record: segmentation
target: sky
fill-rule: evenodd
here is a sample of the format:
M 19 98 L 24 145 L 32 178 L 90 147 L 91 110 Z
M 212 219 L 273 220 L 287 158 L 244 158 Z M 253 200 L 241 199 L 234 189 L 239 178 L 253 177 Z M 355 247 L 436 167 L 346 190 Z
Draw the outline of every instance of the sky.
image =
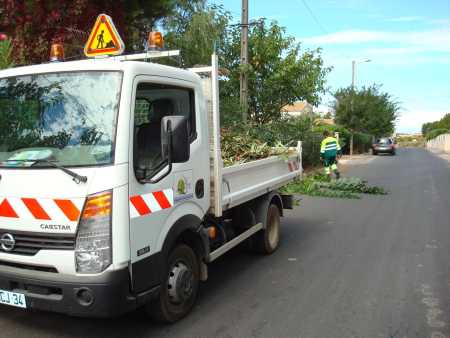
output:
M 304 49 L 322 48 L 322 56 L 327 66 L 332 66 L 333 70 L 328 76 L 327 84 L 331 91 L 351 84 L 352 60 L 356 60 L 356 85 L 359 87 L 379 84 L 384 92 L 391 94 L 400 104 L 400 117 L 397 122 L 397 132 L 419 132 L 423 123 L 437 120 L 450 111 L 450 0 L 277 0 L 249 0 L 249 20 L 265 17 L 269 20 L 275 20 L 287 29 L 287 34 L 296 37 Z M 241 0 L 209 0 L 210 3 L 221 4 L 232 13 L 236 22 L 240 21 Z M 332 99 L 331 95 L 325 95 L 318 109 L 326 112 Z M 362 62 L 368 59 L 372 61 Z

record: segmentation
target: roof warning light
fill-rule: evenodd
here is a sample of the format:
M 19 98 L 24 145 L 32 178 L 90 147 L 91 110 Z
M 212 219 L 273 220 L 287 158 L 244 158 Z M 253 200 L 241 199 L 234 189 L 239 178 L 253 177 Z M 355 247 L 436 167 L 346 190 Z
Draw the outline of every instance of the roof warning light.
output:
M 51 45 L 50 54 L 50 61 L 52 62 L 56 62 L 60 61 L 60 62 L 64 61 L 64 48 L 62 44 L 60 43 L 54 43 Z
M 161 32 L 149 32 L 147 43 L 147 48 L 150 50 L 160 50 L 164 48 L 164 41 L 163 36 Z

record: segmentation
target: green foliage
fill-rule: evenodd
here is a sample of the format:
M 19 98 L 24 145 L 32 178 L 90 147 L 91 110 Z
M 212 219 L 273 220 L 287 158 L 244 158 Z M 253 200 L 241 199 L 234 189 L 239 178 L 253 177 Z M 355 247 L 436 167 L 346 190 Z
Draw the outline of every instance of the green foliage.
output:
M 426 139 L 429 140 L 433 139 L 440 135 L 450 133 L 450 129 L 438 128 L 440 129 L 434 129 L 429 131 L 426 135 Z
M 226 124 L 226 129 L 233 130 L 234 133 L 247 135 L 253 139 L 263 142 L 272 147 L 280 143 L 289 146 L 296 146 L 297 141 L 302 141 L 303 155 L 302 161 L 304 167 L 312 167 L 320 164 L 320 145 L 323 138 L 323 131 L 327 130 L 340 133 L 340 142 L 343 149 L 344 153 L 348 152 L 348 142 L 351 134 L 348 130 L 341 126 L 329 125 L 313 127 L 313 119 L 306 117 L 285 117 L 280 120 L 261 125 L 255 123 L 248 125 L 234 123 Z M 354 139 L 354 145 L 356 150 L 360 152 L 366 152 L 370 149 L 371 143 L 371 136 L 366 134 L 356 133 Z
M 275 146 L 278 142 L 289 146 L 296 146 L 297 141 L 302 141 L 303 155 L 302 159 L 304 167 L 314 166 L 320 164 L 320 145 L 322 138 L 322 134 L 312 131 L 312 119 L 305 117 L 293 117 L 291 118 L 283 118 L 280 120 L 261 125 L 262 124 L 252 124 L 249 126 L 236 125 L 234 128 L 246 130 L 256 138 L 262 140 L 272 146 Z
M 393 133 L 395 126 L 395 122 L 398 116 L 399 104 L 387 93 L 381 92 L 379 86 L 374 85 L 370 87 L 365 87 L 359 90 L 355 90 L 350 87 L 346 88 L 340 89 L 334 94 L 335 98 L 334 106 L 336 119 L 337 124 L 343 125 L 350 130 L 365 133 L 376 136 L 385 136 Z
M 378 195 L 385 195 L 388 193 L 381 187 L 373 186 L 369 186 L 367 181 L 359 178 L 352 177 L 350 178 L 344 178 L 339 180 L 321 183 L 319 186 L 330 190 L 339 191 L 343 191 L 353 193 L 371 194 Z
M 339 142 L 341 147 L 345 150 L 348 145 L 350 138 L 351 134 L 350 131 L 345 128 L 341 126 L 335 125 L 323 125 L 319 126 L 315 126 L 313 130 L 323 136 L 323 132 L 326 131 L 332 132 L 333 134 L 337 132 L 339 133 Z
M 107 13 L 112 17 L 124 41 L 128 51 L 143 50 L 147 34 L 163 17 L 170 16 L 179 1 L 169 0 L 99 0 L 95 1 L 79 0 L 67 1 L 45 0 L 18 0 L 14 1 L 3 1 L 3 5 L 0 5 L 0 30 L 12 38 L 14 46 L 13 57 L 16 64 L 28 64 L 44 62 L 48 60 L 50 44 L 54 41 L 64 42 L 66 58 L 80 58 L 83 53 L 83 47 L 95 22 L 95 18 L 101 13 Z
M 297 141 L 302 141 L 303 154 L 302 159 L 304 167 L 315 166 L 320 163 L 320 144 L 323 137 L 320 133 L 314 132 L 312 129 L 312 119 L 305 117 L 294 117 L 292 118 L 284 118 L 280 120 L 262 125 L 258 124 L 253 125 L 250 129 L 258 138 L 262 139 L 273 146 L 277 141 L 290 146 L 296 146 Z
M 220 67 L 224 70 L 220 86 L 221 108 L 222 121 L 228 125 L 241 120 L 241 113 L 239 85 L 241 71 L 247 72 L 249 79 L 249 102 L 250 122 L 261 124 L 281 119 L 281 108 L 287 104 L 291 104 L 299 100 L 306 100 L 316 106 L 320 100 L 320 94 L 324 92 L 325 76 L 331 69 L 324 67 L 319 50 L 302 52 L 299 45 L 293 37 L 286 36 L 284 28 L 275 23 L 267 24 L 264 20 L 260 25 L 251 27 L 249 35 L 249 64 L 244 70 L 240 64 L 240 29 L 237 25 L 230 28 L 231 14 L 220 6 L 206 6 L 205 1 L 199 1 L 190 6 L 190 1 L 183 1 L 172 17 L 166 19 L 164 26 L 167 31 L 166 38 L 166 47 L 181 50 L 181 64 L 185 67 L 210 64 L 210 56 L 215 47 L 220 59 Z
M 307 176 L 300 180 L 297 180 L 287 185 L 281 189 L 283 193 L 290 194 L 296 194 L 321 197 L 352 199 L 359 199 L 361 194 L 386 195 L 387 193 L 382 187 L 372 186 L 368 185 L 368 182 L 359 178 L 345 178 L 338 180 L 331 180 L 328 175 L 314 173 Z
M 450 112 L 443 117 L 443 118 L 438 121 L 423 124 L 422 129 L 422 133 L 428 140 L 433 138 L 436 137 L 441 134 L 448 133 L 450 130 Z
M 349 148 L 351 135 L 352 135 L 351 131 L 347 129 L 342 126 L 336 125 L 324 125 L 320 126 L 316 126 L 313 130 L 321 135 L 322 135 L 325 130 L 329 131 L 333 133 L 338 132 L 339 134 L 339 142 L 344 153 L 349 153 Z M 371 148 L 372 142 L 372 136 L 367 134 L 358 132 L 353 132 L 354 140 L 354 152 L 359 153 L 363 153 L 367 152 Z
M 425 147 L 425 139 L 423 136 L 419 135 L 409 135 L 407 136 L 398 136 L 396 137 L 396 141 L 399 147 Z
M 282 144 L 278 143 L 272 146 L 254 136 L 249 130 L 245 131 L 234 128 L 222 128 L 221 133 L 221 140 L 222 158 L 225 166 L 229 166 L 235 164 L 249 162 L 254 160 L 266 158 L 270 156 L 277 156 L 288 155 L 288 148 Z
M 105 2 L 107 6 L 113 6 L 113 11 L 111 15 L 113 19 L 123 17 L 123 19 L 118 23 L 119 29 L 121 29 L 124 34 L 124 40 L 128 51 L 142 51 L 144 46 L 144 41 L 146 41 L 148 32 L 152 31 L 155 27 L 159 20 L 172 14 L 176 7 L 176 1 L 170 0 L 154 0 L 150 1 L 142 0 L 121 0 L 117 1 L 107 0 L 103 0 L 100 2 Z M 101 10 L 101 5 L 99 6 Z
M 231 18 L 231 14 L 219 6 L 210 6 L 205 8 L 204 3 L 200 2 L 196 5 L 192 4 L 179 10 L 175 16 L 167 19 L 165 26 L 168 32 L 166 36 L 166 46 L 170 49 L 180 49 L 181 53 L 181 63 L 183 67 L 192 67 L 196 65 L 206 65 L 210 64 L 211 56 L 215 47 L 224 45 L 226 37 L 226 29 Z
M 9 68 L 14 66 L 14 64 L 12 60 L 12 45 L 11 41 L 9 39 L 0 41 L 0 70 L 3 69 Z
M 241 71 L 247 72 L 249 80 L 249 120 L 254 123 L 261 124 L 275 121 L 281 118 L 281 108 L 287 104 L 291 104 L 299 100 L 305 100 L 316 106 L 320 100 L 320 94 L 324 92 L 325 78 L 331 69 L 324 67 L 319 50 L 301 52 L 300 44 L 296 43 L 294 37 L 286 36 L 285 29 L 274 22 L 268 24 L 263 20 L 260 25 L 252 26 L 249 33 L 249 64 L 244 70 L 240 65 L 240 27 L 234 27 L 229 34 L 226 45 L 221 46 L 221 66 L 227 69 L 228 75 L 221 85 L 221 98 L 227 97 L 229 102 L 234 100 L 235 104 L 228 105 L 232 107 L 239 103 L 239 84 Z M 234 112 L 221 109 L 223 113 L 229 114 Z
M 356 132 L 352 134 L 354 138 L 353 143 L 353 149 L 354 153 L 365 153 L 369 151 L 371 149 L 373 141 L 373 137 L 371 135 L 364 133 Z

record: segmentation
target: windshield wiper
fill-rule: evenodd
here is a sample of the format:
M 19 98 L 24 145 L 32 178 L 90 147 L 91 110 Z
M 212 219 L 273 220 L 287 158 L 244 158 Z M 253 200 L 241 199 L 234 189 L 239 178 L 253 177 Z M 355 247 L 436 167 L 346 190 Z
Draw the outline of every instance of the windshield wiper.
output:
M 81 183 L 86 183 L 87 181 L 87 176 L 80 175 L 75 172 L 60 165 L 52 161 L 44 159 L 22 159 L 16 160 L 12 159 L 9 159 L 2 162 L 32 162 L 31 166 L 40 163 L 48 164 L 51 167 L 59 169 L 72 177 L 74 182 L 78 184 Z

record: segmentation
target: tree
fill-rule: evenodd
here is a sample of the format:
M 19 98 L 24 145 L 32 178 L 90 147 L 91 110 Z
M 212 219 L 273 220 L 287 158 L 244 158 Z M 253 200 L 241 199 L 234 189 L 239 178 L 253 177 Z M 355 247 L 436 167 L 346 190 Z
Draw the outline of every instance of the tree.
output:
M 191 21 L 193 16 L 196 14 L 207 10 L 206 0 L 178 0 L 175 5 L 175 7 L 171 15 L 164 18 L 162 22 L 164 29 L 168 32 L 177 34 L 182 35 L 186 30 Z
M 422 133 L 423 135 L 428 137 L 429 133 L 435 130 L 445 130 L 449 131 L 450 129 L 450 113 L 447 113 L 443 118 L 438 121 L 431 122 L 423 124 L 422 127 Z
M 375 85 L 369 87 L 365 87 L 357 91 L 351 87 L 340 89 L 334 94 L 335 99 L 334 106 L 336 122 L 344 126 L 354 132 L 360 132 L 370 134 L 374 136 L 385 136 L 393 133 L 395 128 L 395 122 L 398 117 L 399 105 L 388 93 L 381 92 L 379 86 Z
M 2 39 L 0 37 L 0 70 L 8 68 L 13 66 L 12 57 L 11 59 L 12 53 L 12 47 L 11 42 L 8 38 Z
M 191 67 L 195 65 L 205 65 L 210 64 L 211 55 L 218 46 L 224 46 L 226 39 L 226 30 L 231 18 L 230 13 L 226 11 L 220 6 L 204 6 L 204 1 L 199 1 L 194 7 L 195 1 L 193 1 L 188 8 L 184 7 L 179 9 L 175 15 L 166 21 L 166 28 L 168 31 L 166 37 L 166 45 L 168 49 L 180 49 L 181 57 L 181 65 L 184 67 Z
M 128 50 L 142 50 L 144 40 L 148 31 L 163 17 L 171 13 L 174 9 L 176 4 L 175 0 L 100 0 L 96 1 L 82 0 L 36 0 L 32 1 L 24 0 L 0 0 L 0 31 L 5 31 L 13 40 L 13 58 L 16 63 L 24 64 L 44 62 L 48 60 L 49 46 L 54 41 L 64 42 L 66 57 L 81 57 L 83 47 L 86 42 L 90 31 L 98 14 L 105 13 L 111 16 L 124 40 Z
M 231 32 L 226 45 L 221 47 L 221 65 L 228 70 L 229 74 L 226 80 L 222 84 L 221 96 L 228 102 L 228 107 L 237 107 L 239 100 L 239 80 L 241 71 L 247 72 L 249 76 L 249 120 L 256 123 L 261 124 L 281 119 L 281 107 L 299 100 L 305 100 L 316 106 L 320 101 L 320 94 L 325 92 L 325 78 L 330 69 L 324 66 L 319 50 L 308 50 L 302 53 L 300 44 L 296 42 L 294 37 L 286 36 L 285 29 L 274 22 L 268 24 L 262 20 L 260 25 L 251 27 L 249 35 L 249 65 L 243 70 L 240 65 L 240 27 L 235 27 Z M 229 110 L 223 113 L 234 113 Z

